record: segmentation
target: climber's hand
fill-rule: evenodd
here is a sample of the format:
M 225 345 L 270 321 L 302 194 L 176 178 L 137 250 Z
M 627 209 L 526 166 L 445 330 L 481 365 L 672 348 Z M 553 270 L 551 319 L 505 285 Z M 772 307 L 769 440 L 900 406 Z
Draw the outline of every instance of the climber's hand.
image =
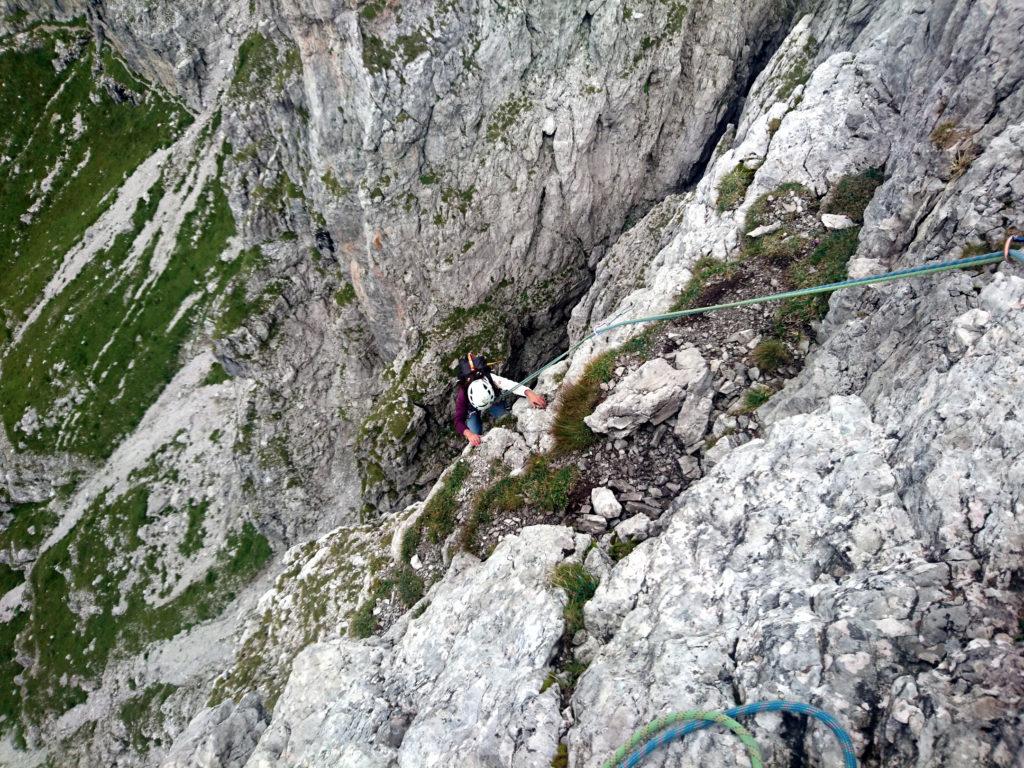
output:
M 464 431 L 464 435 L 470 444 L 475 447 L 479 446 L 481 443 L 481 437 L 468 429 Z
M 545 399 L 531 390 L 526 391 L 526 397 L 532 406 L 539 409 L 545 409 L 547 406 Z

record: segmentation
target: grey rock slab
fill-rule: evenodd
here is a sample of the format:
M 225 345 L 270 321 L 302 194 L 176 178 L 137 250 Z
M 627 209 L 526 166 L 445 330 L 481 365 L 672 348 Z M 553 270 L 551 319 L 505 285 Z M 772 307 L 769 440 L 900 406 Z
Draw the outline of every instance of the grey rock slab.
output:
M 703 439 L 708 427 L 708 423 L 713 407 L 713 399 L 708 393 L 688 393 L 680 409 L 673 432 L 676 437 L 685 445 L 689 445 Z
M 650 534 L 651 528 L 651 520 L 645 515 L 639 514 L 622 521 L 615 526 L 614 531 L 621 540 L 641 541 L 645 540 Z
M 599 535 L 608 529 L 608 521 L 605 517 L 595 514 L 586 514 L 580 516 L 577 520 L 577 525 L 578 529 L 585 533 L 593 535 Z
M 685 389 L 692 380 L 693 372 L 689 370 L 678 370 L 662 358 L 657 358 L 644 364 L 640 368 L 623 378 L 610 396 L 598 405 L 594 412 L 583 420 L 595 432 L 621 437 L 631 434 L 641 425 L 647 423 L 657 424 L 669 418 L 678 408 L 684 396 Z
M 159 764 L 161 768 L 243 768 L 268 725 L 270 718 L 257 694 L 247 694 L 237 704 L 229 700 L 201 712 L 194 717 L 183 732 L 176 738 L 170 750 Z
M 408 615 L 386 634 L 382 645 L 343 639 L 311 645 L 296 658 L 290 680 L 275 708 L 274 719 L 246 767 L 265 768 L 281 765 L 304 765 L 313 768 L 412 765 L 497 764 L 528 768 L 548 768 L 556 749 L 560 727 L 559 700 L 554 689 L 539 694 L 549 660 L 561 634 L 564 593 L 550 584 L 553 568 L 581 542 L 565 527 L 533 526 L 503 540 L 484 563 L 463 558 L 431 589 L 429 607 L 416 619 Z M 388 744 L 389 722 L 397 710 L 412 717 L 398 748 Z

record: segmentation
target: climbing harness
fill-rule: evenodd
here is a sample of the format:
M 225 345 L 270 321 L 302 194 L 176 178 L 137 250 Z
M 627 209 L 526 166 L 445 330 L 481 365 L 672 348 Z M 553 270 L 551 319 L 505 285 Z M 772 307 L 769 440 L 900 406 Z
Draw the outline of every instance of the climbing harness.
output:
M 723 310 L 788 299 L 829 293 L 846 288 L 880 284 L 956 270 L 993 264 L 1002 261 L 1024 263 L 1024 251 L 1010 249 L 1011 243 L 1024 244 L 1024 236 L 1012 236 L 1007 239 L 1003 250 L 942 262 L 927 263 L 911 268 L 779 293 L 697 308 L 669 312 L 613 322 L 596 329 L 518 383 L 522 386 L 526 386 L 552 367 L 568 357 L 588 341 L 617 328 L 632 325 L 670 320 Z
M 752 768 L 762 768 L 763 764 L 760 748 L 751 735 L 736 719 L 766 712 L 785 712 L 813 717 L 828 727 L 840 745 L 845 768 L 859 768 L 850 736 L 832 715 L 822 710 L 804 703 L 781 700 L 753 703 L 729 709 L 722 713 L 713 713 L 690 710 L 662 716 L 636 732 L 603 764 L 601 768 L 635 768 L 657 749 L 689 734 L 716 724 L 722 724 L 738 736 L 746 749 Z

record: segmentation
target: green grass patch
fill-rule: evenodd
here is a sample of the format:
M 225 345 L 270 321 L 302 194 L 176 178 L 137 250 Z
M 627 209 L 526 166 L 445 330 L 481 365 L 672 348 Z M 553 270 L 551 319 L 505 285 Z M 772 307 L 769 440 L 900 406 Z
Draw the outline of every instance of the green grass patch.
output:
M 843 230 L 827 232 L 819 244 L 808 257 L 791 265 L 786 272 L 794 290 L 844 280 L 847 276 L 847 264 L 857 249 L 860 227 L 854 227 Z M 811 296 L 786 299 L 776 313 L 776 325 L 789 327 L 803 325 L 822 318 L 827 313 L 829 293 Z
M 149 491 L 141 485 L 112 500 L 101 494 L 67 536 L 39 557 L 30 576 L 32 602 L 27 623 L 17 642 L 21 650 L 33 659 L 33 665 L 22 673 L 22 713 L 27 723 L 37 724 L 47 717 L 59 714 L 84 701 L 88 684 L 101 676 L 112 654 L 141 652 L 150 642 L 168 639 L 181 631 L 218 616 L 234 598 L 238 588 L 250 582 L 271 556 L 270 543 L 248 522 L 229 536 L 204 578 L 190 584 L 172 600 L 156 606 L 147 601 L 147 589 L 159 588 L 169 576 L 160 563 L 160 551 L 146 547 L 139 531 L 154 520 L 149 509 Z M 92 607 L 87 613 L 80 613 L 83 603 Z
M 163 191 L 159 182 L 137 206 L 131 230 L 119 236 L 108 251 L 95 257 L 61 293 L 55 296 L 8 354 L 0 387 L 0 414 L 13 441 L 35 451 L 65 450 L 98 459 L 107 458 L 117 444 L 133 429 L 180 367 L 180 351 L 213 301 L 248 262 L 242 257 L 226 263 L 219 258 L 237 230 L 219 176 L 209 182 L 194 210 L 186 216 L 169 261 L 157 278 L 148 283 L 153 244 L 134 262 L 129 261 L 131 244 L 155 210 Z M 31 435 L 17 425 L 30 407 L 38 413 L 43 424 Z M 79 401 L 69 406 L 67 395 L 73 391 L 80 393 Z
M 812 71 L 810 65 L 815 54 L 818 42 L 812 35 L 800 50 L 793 57 L 787 69 L 778 79 L 775 97 L 780 100 L 788 99 L 795 89 L 809 81 Z
M 571 639 L 576 633 L 584 628 L 584 614 L 583 607 L 594 595 L 599 584 L 599 580 L 594 576 L 582 565 L 578 563 L 560 563 L 555 569 L 552 579 L 552 584 L 565 592 L 568 598 L 562 614 L 565 622 L 564 638 Z
M 822 208 L 825 212 L 845 215 L 858 223 L 863 223 L 863 214 L 878 188 L 884 180 L 884 171 L 880 168 L 870 168 L 862 172 L 845 176 L 836 183 L 826 198 Z
M 745 255 L 759 256 L 779 266 L 785 266 L 799 259 L 811 246 L 811 241 L 783 229 L 757 238 L 746 238 L 744 245 Z
M 144 92 L 141 104 L 117 103 L 93 77 L 94 46 L 82 45 L 80 56 L 59 73 L 53 67 L 58 41 L 73 49 L 86 34 L 85 28 L 67 27 L 52 31 L 34 30 L 24 47 L 10 47 L 0 53 L 0 109 L 7 118 L 0 129 L 0 155 L 11 159 L 0 165 L 0 309 L 1 326 L 15 327 L 25 318 L 66 253 L 109 206 L 124 178 L 155 151 L 171 143 L 191 121 L 191 116 L 175 102 L 154 91 Z M 135 79 L 125 87 L 139 88 Z
M 235 69 L 229 93 L 231 97 L 251 101 L 269 92 L 278 93 L 282 91 L 290 78 L 302 71 L 302 65 L 297 47 L 290 43 L 281 48 L 273 41 L 258 31 L 254 31 L 245 39 L 239 49 L 235 65 Z
M 17 661 L 17 637 L 28 623 L 29 614 L 25 611 L 18 611 L 9 622 L 0 623 L 0 735 L 20 726 L 19 719 L 22 707 L 22 697 L 20 685 L 14 679 L 25 670 Z
M 531 106 L 532 102 L 527 96 L 521 94 L 511 96 L 496 107 L 487 126 L 485 134 L 487 141 L 494 142 L 501 140 L 508 143 L 508 132 L 516 124 L 520 118 Z
M 696 308 L 703 304 L 702 298 L 711 284 L 718 281 L 731 279 L 735 275 L 737 267 L 736 262 L 720 260 L 709 256 L 703 256 L 691 268 L 691 276 L 673 303 L 670 311 L 677 311 Z
M 552 424 L 551 433 L 554 440 L 554 453 L 559 454 L 566 454 L 587 449 L 597 441 L 597 437 L 584 422 L 585 417 L 593 413 L 601 395 L 600 384 L 608 381 L 612 378 L 618 354 L 617 348 L 603 353 L 589 362 L 581 375 L 576 381 L 562 387 L 556 404 L 557 408 Z
M 403 605 L 409 608 L 416 604 L 424 595 L 424 582 L 410 566 L 404 564 L 397 569 L 395 576 L 395 585 L 398 596 Z
M 49 501 L 16 505 L 9 510 L 12 520 L 4 531 L 0 533 L 0 550 L 6 551 L 13 557 L 18 550 L 33 550 L 37 548 L 56 524 L 59 516 L 49 509 Z
M 179 545 L 179 551 L 186 557 L 193 555 L 201 549 L 205 539 L 206 533 L 204 522 L 207 510 L 209 506 L 209 501 L 205 499 L 199 502 L 191 501 L 187 509 L 187 525 L 186 532 Z
M 562 387 L 556 403 L 556 412 L 552 423 L 551 434 L 554 439 L 554 451 L 556 455 L 563 455 L 587 449 L 597 441 L 597 437 L 589 428 L 584 421 L 594 410 L 600 398 L 601 392 L 600 385 L 611 380 L 621 358 L 634 353 L 644 358 L 649 354 L 654 332 L 653 327 L 647 330 L 614 349 L 608 350 L 590 361 L 579 378 L 571 384 Z
M 349 305 L 355 300 L 356 296 L 355 288 L 350 282 L 346 282 L 335 294 L 334 298 L 339 307 L 343 308 Z
M 454 531 L 458 513 L 458 495 L 471 470 L 465 461 L 459 461 L 446 474 L 441 487 L 427 503 L 417 520 L 406 530 L 402 540 L 402 556 L 407 562 L 416 551 L 425 532 L 432 543 L 440 544 Z
M 25 578 L 23 573 L 20 569 L 16 569 L 5 563 L 0 563 L 0 595 L 5 594 L 19 585 L 24 582 Z
M 231 377 L 219 361 L 215 361 L 211 366 L 209 371 L 202 381 L 202 386 L 210 386 L 219 384 L 228 381 Z
M 723 177 L 719 183 L 716 207 L 719 213 L 734 209 L 740 205 L 744 199 L 747 191 L 753 181 L 756 171 L 746 167 L 743 163 L 738 163 L 735 168 Z
M 609 550 L 609 555 L 614 562 L 618 562 L 626 557 L 638 546 L 639 542 L 629 539 L 620 539 L 616 535 L 612 541 Z
M 349 618 L 348 631 L 351 636 L 358 639 L 363 639 L 371 636 L 377 627 L 377 621 L 374 615 L 375 602 L 365 601 L 353 611 Z
M 249 284 L 252 274 L 266 263 L 259 248 L 251 248 L 240 253 L 232 264 L 230 270 L 233 274 L 227 288 L 219 302 L 214 328 L 215 337 L 224 338 L 240 327 L 244 321 L 265 311 L 281 292 L 278 283 L 269 283 L 253 296 Z

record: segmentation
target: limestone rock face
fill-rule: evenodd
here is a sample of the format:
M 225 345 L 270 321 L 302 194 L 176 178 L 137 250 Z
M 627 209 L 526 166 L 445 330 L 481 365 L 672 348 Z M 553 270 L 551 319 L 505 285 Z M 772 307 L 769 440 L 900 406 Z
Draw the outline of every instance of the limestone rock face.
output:
M 826 245 L 851 244 L 850 275 L 872 274 L 989 248 L 1024 219 L 1023 11 L 1019 3 L 828 0 L 819 4 L 724 0 L 690 3 L 367 3 L 225 0 L 179 3 L 8 1 L 0 30 L 21 46 L 35 21 L 87 19 L 75 35 L 100 37 L 154 87 L 113 90 L 123 104 L 178 96 L 194 120 L 108 191 L 105 212 L 66 253 L 46 250 L 60 271 L 22 311 L 0 313 L 0 364 L 5 364 L 44 303 L 63 299 L 73 269 L 106 265 L 118 241 L 139 251 L 103 272 L 119 276 L 194 248 L 200 221 L 234 225 L 210 263 L 239 269 L 226 284 L 183 273 L 185 294 L 172 318 L 195 318 L 132 428 L 95 454 L 24 449 L 59 422 L 74 428 L 83 386 L 4 418 L 0 438 L 0 563 L 21 581 L 0 598 L 0 620 L 15 637 L 3 697 L 32 694 L 33 714 L 22 719 L 29 752 L 3 736 L 0 763 L 231 768 L 459 765 L 549 767 L 564 743 L 570 768 L 597 768 L 631 730 L 665 711 L 783 697 L 808 700 L 835 713 L 851 732 L 865 768 L 1018 767 L 1024 729 L 1024 654 L 1020 645 L 1024 412 L 1024 277 L 1014 264 L 838 293 L 802 341 L 807 366 L 755 412 L 764 434 L 746 444 L 732 430 L 755 416 L 721 407 L 767 373 L 747 363 L 727 381 L 715 350 L 689 348 L 612 377 L 587 425 L 606 439 L 599 473 L 577 454 L 564 465 L 591 486 L 615 487 L 631 518 L 567 492 L 592 537 L 512 519 L 484 561 L 461 552 L 443 517 L 473 510 L 480 488 L 458 488 L 455 454 L 477 474 L 529 468 L 528 454 L 549 449 L 552 413 L 515 405 L 517 428 L 492 428 L 479 450 L 451 442 L 451 359 L 472 347 L 504 362 L 511 377 L 608 322 L 669 309 L 702 263 L 783 242 L 784 230 L 747 225 L 767 199 L 797 184 Z M 443 557 L 409 557 L 408 568 L 429 582 L 419 602 L 373 606 L 391 627 L 380 638 L 349 639 L 354 610 L 402 554 L 429 506 L 446 541 Z M 838 762 L 830 736 L 791 719 L 763 716 L 753 724 L 771 762 Z M 641 486 L 621 490 L 600 474 L 632 456 L 637 435 L 672 444 L 671 461 Z M 564 638 L 566 593 L 551 584 L 556 566 L 581 561 L 601 582 L 577 633 Z M 636 329 L 617 329 L 587 342 L 536 387 L 548 397 Z M 47 642 L 81 631 L 87 655 L 104 650 L 91 618 L 117 625 L 115 648 L 66 675 Z M 735 756 L 710 734 L 691 740 L 662 762 L 730 766 Z M 44 204 L 42 167 L 20 219 L 26 228 Z M 18 520 L 48 503 L 27 545 L 15 540 Z M 563 686 L 566 660 L 590 663 L 570 698 Z M 191 214 L 221 188 L 224 218 Z M 40 585 L 52 588 L 56 619 L 35 611 Z M 119 292 L 107 303 L 135 310 L 160 306 Z M 37 354 L 19 360 L 47 360 L 46 380 L 62 377 L 62 362 Z M 717 444 L 697 460 L 712 415 Z M 112 89 L 107 71 L 85 99 Z M 50 327 L 75 321 L 76 304 Z
M 597 765 L 637 727 L 664 712 L 700 705 L 715 708 L 766 698 L 809 700 L 823 704 L 851 728 L 860 751 L 872 742 L 893 755 L 891 764 L 911 764 L 918 744 L 929 743 L 942 764 L 1008 764 L 1014 737 L 990 738 L 986 724 L 995 716 L 1009 734 L 1020 725 L 1019 712 L 996 715 L 984 703 L 990 695 L 1017 702 L 1022 693 L 1024 659 L 1007 632 L 1013 621 L 1005 585 L 1009 508 L 996 500 L 1013 488 L 1011 475 L 992 474 L 973 482 L 973 496 L 987 499 L 994 516 L 979 524 L 987 566 L 972 551 L 948 549 L 936 562 L 935 538 L 964 545 L 972 536 L 965 520 L 960 531 L 921 512 L 955 501 L 946 495 L 925 506 L 915 492 L 908 502 L 906 464 L 899 446 L 859 396 L 831 397 L 815 412 L 777 421 L 768 437 L 733 450 L 708 476 L 677 500 L 668 530 L 642 545 L 617 567 L 585 608 L 588 629 L 605 640 L 572 698 L 576 721 L 567 738 L 578 765 Z M 734 758 L 697 737 L 678 752 L 709 766 L 729 765 Z M 809 747 L 826 762 L 840 759 L 828 733 L 811 729 Z M 863 707 L 866 689 L 888 703 L 891 714 L 877 724 Z M 962 450 L 985 451 L 996 430 L 983 426 Z M 759 734 L 782 728 L 780 719 L 758 718 Z M 965 477 L 967 469 L 952 457 L 943 466 L 955 476 Z M 965 691 L 961 674 L 973 681 Z
M 161 768 L 243 768 L 270 719 L 256 694 L 248 694 L 237 704 L 227 701 L 196 716 L 185 731 L 176 739 L 173 748 L 161 764 Z
M 376 645 L 339 639 L 310 646 L 298 657 L 271 724 L 246 765 L 251 768 L 291 765 L 351 767 L 409 765 L 497 764 L 527 768 L 548 768 L 556 750 L 561 719 L 556 686 L 540 694 L 549 661 L 562 630 L 563 593 L 551 585 L 552 570 L 568 554 L 585 552 L 587 541 L 563 527 L 536 526 L 502 542 L 484 564 L 464 555 L 426 597 L 422 615 L 406 617 Z

